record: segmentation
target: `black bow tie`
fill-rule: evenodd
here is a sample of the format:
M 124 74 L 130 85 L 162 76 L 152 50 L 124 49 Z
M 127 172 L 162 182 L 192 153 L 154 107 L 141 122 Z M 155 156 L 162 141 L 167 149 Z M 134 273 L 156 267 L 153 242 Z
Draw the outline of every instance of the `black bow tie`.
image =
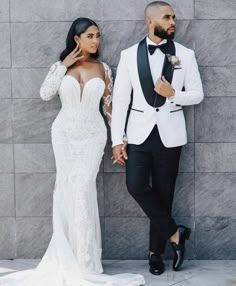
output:
M 152 55 L 153 55 L 156 49 L 158 49 L 158 48 L 165 54 L 167 50 L 168 46 L 168 42 L 160 45 L 148 45 L 148 50 L 151 56 Z

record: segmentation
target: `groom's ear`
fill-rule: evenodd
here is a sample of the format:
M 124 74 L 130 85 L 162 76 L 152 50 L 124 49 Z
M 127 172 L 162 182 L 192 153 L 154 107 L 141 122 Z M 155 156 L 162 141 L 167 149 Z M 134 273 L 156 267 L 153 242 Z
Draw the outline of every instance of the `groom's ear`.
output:
M 147 16 L 145 19 L 146 24 L 148 27 L 151 23 L 151 18 Z
M 148 31 L 149 32 L 153 30 L 153 19 L 151 17 L 147 16 L 145 19 L 146 24 Z

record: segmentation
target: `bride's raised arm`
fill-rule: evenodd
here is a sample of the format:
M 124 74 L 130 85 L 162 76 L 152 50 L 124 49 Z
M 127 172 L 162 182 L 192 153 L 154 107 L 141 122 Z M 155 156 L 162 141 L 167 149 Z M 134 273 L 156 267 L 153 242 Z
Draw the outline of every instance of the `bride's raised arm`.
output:
M 102 98 L 102 108 L 104 115 L 105 115 L 109 125 L 110 125 L 111 121 L 112 113 L 112 98 L 113 84 L 113 80 L 111 68 L 105 63 L 102 64 L 104 64 L 105 72 L 105 83 L 106 85 L 103 97 Z
M 52 98 L 58 94 L 58 92 L 62 79 L 66 73 L 67 69 L 65 65 L 60 61 L 58 61 L 51 66 L 47 75 L 40 89 L 40 97 L 45 101 L 51 100 Z
M 82 51 L 78 43 L 75 48 L 68 55 L 68 53 L 63 57 L 63 61 L 59 61 L 55 63 L 51 66 L 49 71 L 40 89 L 40 96 L 43 100 L 47 101 L 52 99 L 52 98 L 58 94 L 58 92 L 62 79 L 66 73 L 68 68 L 74 64 L 76 62 L 80 60 L 84 57 L 81 53 Z

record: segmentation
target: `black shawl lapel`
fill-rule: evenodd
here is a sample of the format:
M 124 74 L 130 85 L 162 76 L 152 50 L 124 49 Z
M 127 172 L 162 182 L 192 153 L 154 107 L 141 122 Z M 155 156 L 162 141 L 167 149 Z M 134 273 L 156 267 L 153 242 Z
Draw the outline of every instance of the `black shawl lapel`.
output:
M 148 53 L 146 41 L 146 37 L 139 43 L 137 53 L 137 63 L 139 78 L 143 93 L 148 104 L 154 107 L 159 107 L 165 104 L 166 98 L 158 94 L 154 91 L 154 85 L 151 73 L 150 68 L 148 57 Z M 163 66 L 162 73 L 169 82 L 171 83 L 173 75 L 173 68 L 169 61 L 168 60 L 167 56 L 165 55 L 164 65 Z M 175 47 L 173 41 L 169 40 L 169 44 L 167 50 L 166 48 L 165 54 L 175 55 Z
M 165 58 L 162 73 L 162 75 L 164 75 L 167 81 L 171 84 L 172 82 L 173 75 L 174 69 L 172 65 L 169 61 L 167 56 L 168 54 L 173 56 L 174 55 L 176 54 L 174 42 L 172 40 L 168 40 L 168 45 L 166 50 L 165 51 Z
M 150 69 L 150 65 L 149 64 L 147 46 L 146 41 L 146 37 L 139 43 L 138 47 L 137 56 L 137 63 L 139 78 L 142 89 L 146 100 L 149 105 L 153 106 L 156 97 L 156 93 L 154 90 L 154 85 Z

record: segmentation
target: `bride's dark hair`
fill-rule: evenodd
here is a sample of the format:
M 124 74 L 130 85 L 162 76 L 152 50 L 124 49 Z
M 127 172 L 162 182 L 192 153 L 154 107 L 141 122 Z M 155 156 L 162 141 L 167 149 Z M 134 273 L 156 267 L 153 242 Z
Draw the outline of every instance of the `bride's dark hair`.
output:
M 79 36 L 86 31 L 89 27 L 94 25 L 94 26 L 98 27 L 98 25 L 92 20 L 88 18 L 81 18 L 83 17 L 76 19 L 72 24 L 69 30 L 66 40 L 66 49 L 62 52 L 60 56 L 60 60 L 63 61 L 66 57 L 68 55 L 74 50 L 77 44 L 76 43 L 74 39 L 75 34 L 76 35 Z M 96 58 L 99 56 L 98 50 L 95 52 L 97 53 L 91 54 L 91 57 Z

